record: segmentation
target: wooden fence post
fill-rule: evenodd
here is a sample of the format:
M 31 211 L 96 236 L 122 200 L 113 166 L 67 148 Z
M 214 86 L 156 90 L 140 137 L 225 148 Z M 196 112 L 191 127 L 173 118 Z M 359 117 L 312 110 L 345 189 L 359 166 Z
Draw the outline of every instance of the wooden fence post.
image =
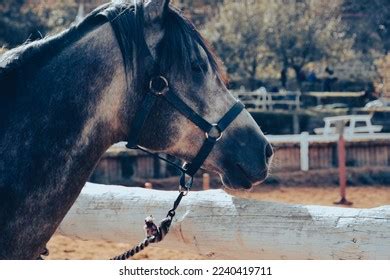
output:
M 344 133 L 345 129 L 345 125 L 344 121 L 339 121 L 336 126 L 337 132 L 339 136 L 337 147 L 338 153 L 338 157 L 339 179 L 339 183 L 341 200 L 337 202 L 335 202 L 335 204 L 344 205 L 352 205 L 353 203 L 347 200 L 346 195 L 347 176 L 346 163 L 346 151 Z
M 210 188 L 210 175 L 208 173 L 204 173 L 203 176 L 203 190 L 209 190 Z

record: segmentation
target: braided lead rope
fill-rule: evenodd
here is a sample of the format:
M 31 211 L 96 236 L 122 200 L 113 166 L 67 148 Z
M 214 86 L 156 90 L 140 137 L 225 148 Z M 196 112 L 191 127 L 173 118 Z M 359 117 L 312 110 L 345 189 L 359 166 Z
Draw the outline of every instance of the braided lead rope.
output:
M 121 255 L 115 257 L 109 260 L 126 260 L 132 257 L 142 251 L 152 243 L 153 243 L 155 239 L 153 235 L 153 237 L 147 238 L 142 242 L 138 245 L 135 246 L 130 250 L 126 252 L 125 252 Z
M 179 195 L 175 201 L 172 209 L 168 211 L 166 218 L 162 220 L 159 227 L 154 224 L 151 216 L 145 219 L 145 229 L 147 237 L 140 243 L 122 254 L 109 260 L 126 260 L 141 252 L 151 244 L 161 242 L 169 232 L 169 230 L 176 212 L 175 212 L 180 203 L 182 199 L 188 192 L 188 191 L 180 191 Z

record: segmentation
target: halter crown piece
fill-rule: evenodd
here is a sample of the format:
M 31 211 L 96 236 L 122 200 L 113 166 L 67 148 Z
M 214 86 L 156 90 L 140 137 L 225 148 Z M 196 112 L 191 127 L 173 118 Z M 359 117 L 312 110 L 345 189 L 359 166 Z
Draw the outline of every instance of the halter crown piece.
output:
M 168 79 L 159 71 L 160 67 L 153 57 L 144 38 L 143 38 L 138 47 L 142 49 L 140 60 L 151 68 L 146 70 L 147 83 L 145 87 L 145 91 L 144 98 L 140 107 L 134 118 L 131 128 L 132 137 L 128 141 L 126 147 L 130 149 L 137 149 L 152 155 L 178 168 L 181 172 L 181 176 L 179 182 L 179 195 L 175 202 L 173 207 L 168 213 L 165 219 L 161 222 L 159 227 L 155 226 L 152 220 L 147 219 L 145 227 L 148 233 L 145 240 L 130 250 L 119 256 L 112 259 L 117 260 L 124 260 L 133 256 L 152 243 L 160 242 L 168 232 L 177 208 L 181 200 L 189 191 L 192 186 L 195 173 L 199 170 L 211 152 L 216 143 L 223 137 L 223 133 L 230 124 L 235 120 L 245 107 L 239 100 L 232 107 L 221 119 L 218 123 L 213 124 L 207 121 L 184 102 L 174 91 L 170 86 Z M 199 151 L 192 161 L 185 164 L 181 167 L 173 162 L 159 156 L 138 145 L 141 134 L 146 121 L 158 99 L 164 99 L 172 106 L 198 127 L 205 133 L 205 139 L 203 144 Z M 113 19 L 108 17 L 114 29 Z M 190 177 L 186 181 L 186 175 Z

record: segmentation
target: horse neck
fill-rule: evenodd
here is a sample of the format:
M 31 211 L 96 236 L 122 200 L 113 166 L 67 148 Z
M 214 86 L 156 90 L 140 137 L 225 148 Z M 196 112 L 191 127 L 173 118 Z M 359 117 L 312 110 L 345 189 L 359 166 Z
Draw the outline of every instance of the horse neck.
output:
M 106 24 L 92 32 L 63 51 L 44 65 L 24 76 L 24 82 L 18 92 L 24 98 L 15 98 L 13 106 L 17 111 L 10 112 L 8 116 L 9 124 L 4 134 L 0 136 L 0 237 L 0 257 L 13 258 L 34 258 L 43 244 L 47 242 L 77 197 L 99 159 L 109 146 L 122 139 L 126 132 L 122 125 L 127 116 L 122 107 L 129 102 L 125 101 L 126 84 L 122 58 L 110 26 Z

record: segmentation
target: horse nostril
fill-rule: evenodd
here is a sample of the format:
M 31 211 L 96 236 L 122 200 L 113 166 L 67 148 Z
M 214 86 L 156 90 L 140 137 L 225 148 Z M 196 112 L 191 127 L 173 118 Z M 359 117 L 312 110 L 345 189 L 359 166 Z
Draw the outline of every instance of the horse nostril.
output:
M 267 160 L 271 158 L 273 156 L 274 152 L 272 146 L 268 143 L 265 148 L 265 155 Z

